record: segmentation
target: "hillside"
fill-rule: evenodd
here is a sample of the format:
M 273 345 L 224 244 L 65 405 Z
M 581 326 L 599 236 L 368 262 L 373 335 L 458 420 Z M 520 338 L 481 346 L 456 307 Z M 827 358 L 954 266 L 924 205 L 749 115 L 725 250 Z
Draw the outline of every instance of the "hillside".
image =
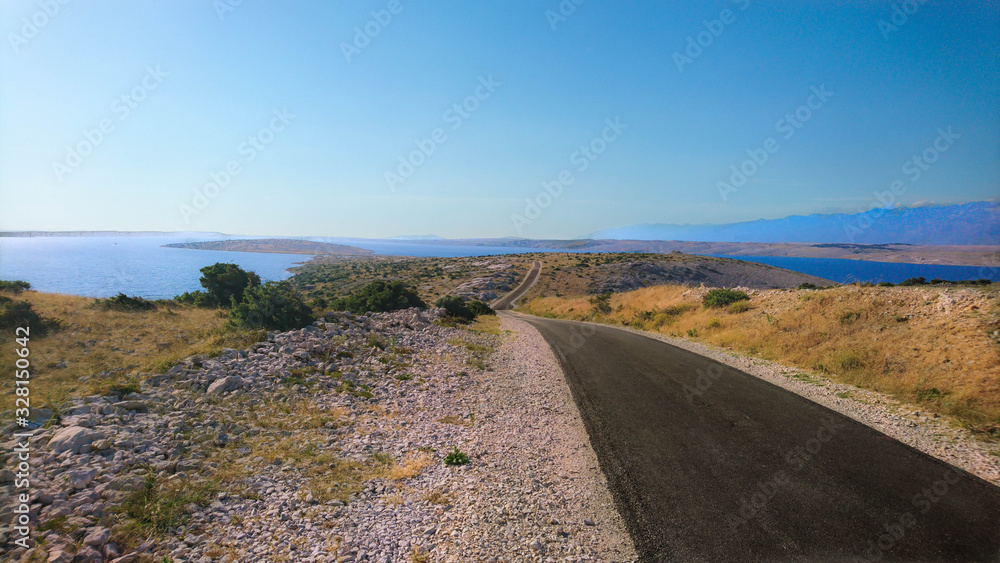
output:
M 708 289 L 667 285 L 614 294 L 604 301 L 588 296 L 544 297 L 525 302 L 519 310 L 535 315 L 623 325 L 676 337 L 685 337 L 834 378 L 840 381 L 889 394 L 933 412 L 954 415 L 983 432 L 1000 437 L 1000 295 L 994 286 L 981 289 L 843 286 L 825 290 L 749 290 L 750 299 L 728 308 L 708 308 L 702 304 Z
M 415 288 L 425 301 L 431 302 L 444 295 L 456 295 L 490 301 L 513 289 L 527 273 L 535 260 L 543 263 L 541 276 L 526 298 L 627 290 L 668 283 L 696 286 L 703 284 L 714 287 L 789 288 L 805 283 L 823 286 L 834 285 L 831 281 L 766 265 L 730 259 L 688 255 L 676 252 L 668 254 L 618 253 L 575 254 L 559 253 L 533 253 L 484 257 L 424 258 L 375 256 L 367 257 L 317 257 L 294 269 L 293 282 L 311 298 L 331 299 L 344 296 L 374 280 L 402 281 Z

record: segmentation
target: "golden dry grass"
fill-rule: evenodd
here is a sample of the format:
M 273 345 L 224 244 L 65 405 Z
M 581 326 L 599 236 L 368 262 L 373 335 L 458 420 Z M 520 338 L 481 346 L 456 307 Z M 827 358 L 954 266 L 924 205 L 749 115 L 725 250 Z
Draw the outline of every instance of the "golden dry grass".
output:
M 611 312 L 598 314 L 589 297 L 541 298 L 526 304 L 521 310 L 535 315 L 621 324 L 678 336 L 685 336 L 796 367 L 830 374 L 833 378 L 865 388 L 873 389 L 945 414 L 954 415 L 982 431 L 997 432 L 1000 427 L 1000 338 L 1000 294 L 993 288 L 981 289 L 847 286 L 826 290 L 773 290 L 752 292 L 750 307 L 707 309 L 700 300 L 707 290 L 673 286 L 656 286 L 610 297 Z
M 432 461 L 428 454 L 420 452 L 408 456 L 401 462 L 394 463 L 392 467 L 386 472 L 386 477 L 395 481 L 407 479 L 415 477 L 422 473 L 425 468 L 431 465 Z
M 106 310 L 93 305 L 93 299 L 83 297 L 27 291 L 10 297 L 29 301 L 37 312 L 46 318 L 60 319 L 62 327 L 45 335 L 30 338 L 30 354 L 32 373 L 34 406 L 58 403 L 75 394 L 107 391 L 108 386 L 128 381 L 129 377 L 141 372 L 162 373 L 178 360 L 194 354 L 214 355 L 225 347 L 245 347 L 258 339 L 259 334 L 231 332 L 223 329 L 227 319 L 224 312 L 176 305 L 160 306 L 157 310 L 129 312 Z M 6 377 L 0 384 L 0 410 L 12 406 L 11 379 Z M 13 346 L 1 346 L 0 351 L 0 365 L 13 366 L 15 358 Z

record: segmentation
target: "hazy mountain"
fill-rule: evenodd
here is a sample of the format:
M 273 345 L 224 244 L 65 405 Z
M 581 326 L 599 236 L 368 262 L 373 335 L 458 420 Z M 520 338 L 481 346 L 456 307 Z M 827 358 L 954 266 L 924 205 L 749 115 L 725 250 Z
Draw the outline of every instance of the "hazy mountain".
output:
M 995 202 L 976 202 L 960 205 L 911 208 L 881 209 L 859 214 L 836 214 L 799 216 L 717 225 L 708 224 L 694 225 L 646 224 L 603 230 L 589 236 L 593 239 L 703 241 L 710 242 L 795 242 L 879 244 L 893 243 L 947 245 L 1000 245 L 1000 205 Z

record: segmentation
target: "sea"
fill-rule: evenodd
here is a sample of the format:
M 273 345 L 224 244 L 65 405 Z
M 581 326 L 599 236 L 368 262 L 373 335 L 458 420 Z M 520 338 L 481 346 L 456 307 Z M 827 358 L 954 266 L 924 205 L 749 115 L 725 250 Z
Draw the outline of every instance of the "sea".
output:
M 282 280 L 292 276 L 288 269 L 310 260 L 310 255 L 256 253 L 165 248 L 164 244 L 214 239 L 210 237 L 183 238 L 163 236 L 61 236 L 57 237 L 0 237 L 0 279 L 28 281 L 38 291 L 96 297 L 107 297 L 120 293 L 152 299 L 164 299 L 199 289 L 200 268 L 219 262 L 234 263 L 245 269 L 254 271 L 265 280 Z M 960 280 L 984 278 L 1000 282 L 1000 268 L 889 263 L 834 259 L 751 256 L 728 256 L 737 259 L 759 262 L 820 277 L 841 283 L 866 282 L 900 282 L 909 278 Z M 377 254 L 422 257 L 463 257 L 553 251 L 560 250 L 422 243 L 413 241 L 309 238 L 313 240 L 350 245 L 371 250 Z

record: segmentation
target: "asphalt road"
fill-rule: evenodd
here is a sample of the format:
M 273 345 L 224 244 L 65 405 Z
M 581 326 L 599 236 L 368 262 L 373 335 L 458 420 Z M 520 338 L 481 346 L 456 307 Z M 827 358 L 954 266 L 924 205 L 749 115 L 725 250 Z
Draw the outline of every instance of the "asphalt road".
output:
M 735 369 L 653 339 L 620 330 L 579 323 L 520 316 L 538 329 L 557 354 L 617 504 L 643 561 L 1000 561 L 1000 488 L 815 403 Z
M 504 310 L 512 308 L 513 304 L 531 288 L 537 280 L 540 273 L 541 262 L 535 261 L 525 278 L 515 289 L 493 303 L 492 308 L 496 310 Z

